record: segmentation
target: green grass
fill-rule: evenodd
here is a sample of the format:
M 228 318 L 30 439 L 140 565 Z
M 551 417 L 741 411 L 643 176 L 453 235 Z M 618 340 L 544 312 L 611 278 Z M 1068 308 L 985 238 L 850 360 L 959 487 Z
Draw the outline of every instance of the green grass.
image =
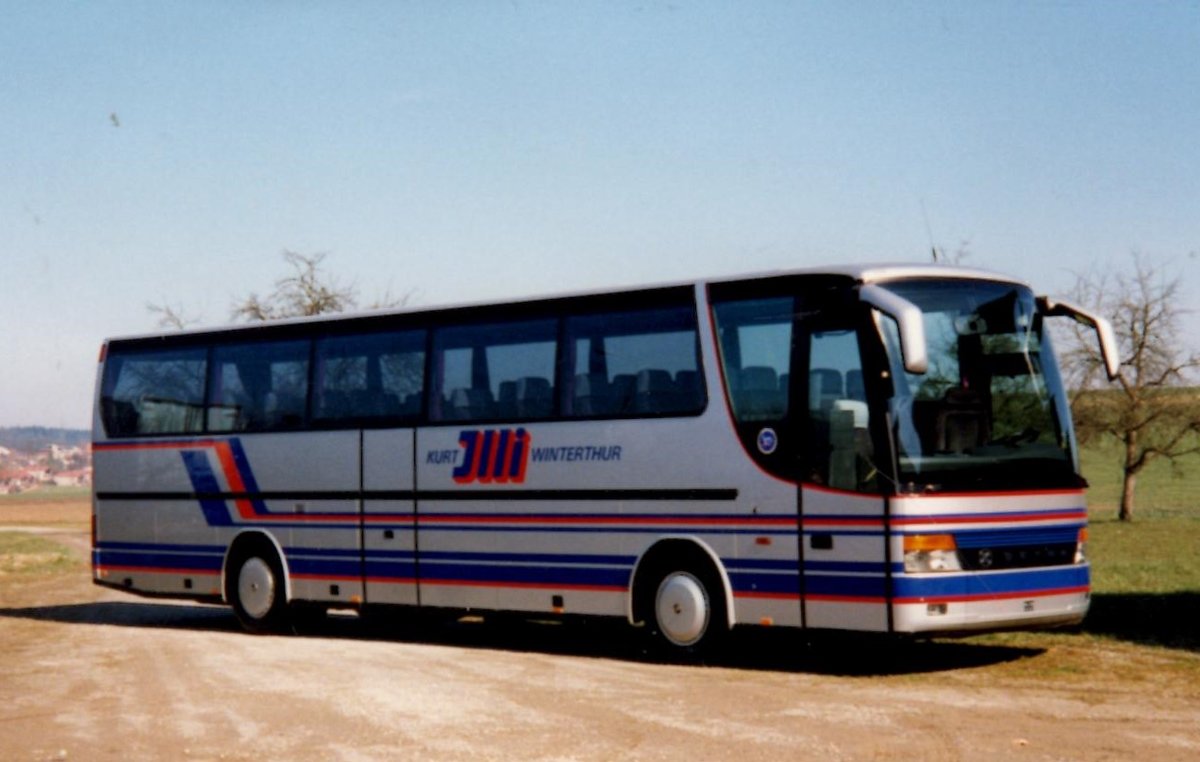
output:
M 1084 670 L 1088 643 L 1126 643 L 1170 649 L 1188 656 L 1173 666 L 1183 674 L 1200 677 L 1200 566 L 1200 456 L 1192 455 L 1173 464 L 1161 460 L 1148 466 L 1138 480 L 1133 522 L 1119 522 L 1116 517 L 1121 493 L 1121 449 L 1115 442 L 1087 446 L 1081 453 L 1081 467 L 1090 484 L 1088 496 L 1090 518 L 1088 552 L 1092 573 L 1092 604 L 1087 618 L 1077 633 L 1039 632 L 998 634 L 978 637 L 975 641 L 988 644 L 1042 649 L 1059 654 L 1031 665 L 1042 677 L 1074 669 Z
M 69 486 L 67 487 L 41 487 L 34 490 L 13 494 L 0 494 L 0 503 L 7 502 L 20 502 L 24 503 L 43 502 L 52 502 L 86 498 L 91 496 L 91 488 L 84 486 Z
M 1134 520 L 1170 516 L 1183 516 L 1200 517 L 1200 455 L 1194 454 L 1178 459 L 1174 464 L 1161 458 L 1152 462 L 1138 477 L 1134 503 Z M 1123 448 L 1116 440 L 1106 439 L 1081 448 L 1081 469 L 1089 484 L 1088 499 L 1093 519 L 1116 515 L 1122 492 Z
M 1090 510 L 1089 555 L 1092 565 L 1093 603 L 1083 631 L 1111 638 L 1200 652 L 1200 524 L 1200 455 L 1190 455 L 1171 462 L 1160 459 L 1150 464 L 1139 476 L 1136 488 L 1132 523 L 1115 520 L 1122 487 L 1122 451 L 1119 444 L 1111 440 L 1090 445 L 1081 451 L 1081 468 L 1091 484 L 1088 497 Z
M 1089 531 L 1089 554 L 1092 565 L 1093 602 L 1083 628 L 1085 632 L 1128 641 L 1200 652 L 1200 517 L 1194 509 L 1189 515 L 1157 515 L 1159 510 L 1131 523 L 1107 519 L 1092 522 Z
M 1132 522 L 1121 522 L 1111 518 L 1093 519 L 1090 525 L 1088 552 L 1092 563 L 1093 591 L 1098 594 L 1168 594 L 1184 592 L 1200 593 L 1200 514 L 1155 516 Z
M 29 533 L 21 532 L 0 532 L 0 578 L 9 575 L 33 575 L 76 570 L 80 564 L 61 543 Z

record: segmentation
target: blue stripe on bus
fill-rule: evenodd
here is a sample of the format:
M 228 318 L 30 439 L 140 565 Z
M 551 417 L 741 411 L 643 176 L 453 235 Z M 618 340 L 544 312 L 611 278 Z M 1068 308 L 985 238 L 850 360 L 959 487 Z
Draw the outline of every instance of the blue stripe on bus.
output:
M 1086 588 L 1089 584 L 1089 568 L 1085 565 L 1076 566 L 989 573 L 981 573 L 916 576 L 896 576 L 893 582 L 896 599 L 955 598 L 963 599 L 1026 593 L 1035 594 L 1040 592 Z
M 1077 541 L 1079 530 L 1084 524 L 1076 524 L 1071 526 L 1000 530 L 971 530 L 954 532 L 958 548 L 980 548 L 1051 544 L 1071 544 Z
M 364 575 L 368 581 L 391 580 L 402 580 L 416 582 L 417 566 L 415 559 L 407 559 L 385 560 L 368 559 L 364 567 Z
M 798 562 L 794 559 L 775 560 L 771 559 L 752 559 L 732 558 L 730 559 L 722 559 L 722 562 L 728 570 L 760 570 L 773 571 L 796 572 L 798 568 Z
M 350 577 L 357 578 L 362 576 L 362 567 L 361 560 L 357 559 L 349 561 L 298 557 L 288 556 L 288 566 L 291 574 L 300 577 L 332 577 L 343 578 Z
M 439 551 L 422 551 L 420 555 L 421 562 L 472 561 L 540 564 L 611 565 L 632 568 L 637 560 L 637 556 L 562 554 L 461 552 Z
M 881 600 L 885 598 L 887 593 L 887 579 L 883 576 L 870 576 L 819 574 L 805 574 L 805 596 L 827 598 L 855 598 Z
M 596 588 L 614 588 L 627 589 L 632 569 L 593 568 L 577 567 L 464 564 L 448 562 L 427 562 L 422 560 L 420 568 L 421 584 L 458 583 L 533 585 Z
M 98 543 L 94 549 L 104 551 L 144 551 L 208 553 L 224 554 L 226 546 L 222 545 L 192 544 L 178 544 L 104 541 Z
M 314 548 L 306 547 L 291 546 L 283 548 L 288 558 L 308 556 L 337 558 L 337 557 L 360 558 L 363 552 L 358 548 L 338 549 L 340 548 L 322 548 L 318 547 Z
M 738 572 L 729 571 L 730 585 L 735 593 L 778 594 L 799 595 L 800 578 L 798 573 L 786 574 L 769 574 Z
M 180 453 L 194 490 L 201 494 L 219 493 L 221 489 L 206 452 L 199 450 L 184 450 Z M 200 504 L 207 523 L 211 526 L 229 526 L 233 523 L 224 499 L 200 499 Z
M 806 561 L 802 564 L 805 572 L 821 572 L 873 574 L 882 575 L 886 574 L 888 566 L 885 562 L 824 561 Z M 893 571 L 902 570 L 902 564 L 892 564 Z
M 100 549 L 96 551 L 93 557 L 94 565 L 104 567 L 142 568 L 166 571 L 181 570 L 220 572 L 223 565 L 223 553 L 204 554 L 190 553 L 113 551 Z

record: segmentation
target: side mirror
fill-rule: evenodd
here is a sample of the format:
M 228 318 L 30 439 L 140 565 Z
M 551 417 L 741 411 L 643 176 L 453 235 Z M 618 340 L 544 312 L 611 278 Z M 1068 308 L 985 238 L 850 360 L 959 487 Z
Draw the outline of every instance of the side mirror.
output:
M 861 300 L 895 321 L 898 327 L 904 367 L 907 372 L 914 374 L 924 374 L 928 369 L 928 353 L 925 334 L 923 316 L 920 309 L 910 301 L 880 286 L 871 284 L 862 286 L 859 290 Z
M 1063 301 L 1056 301 L 1046 296 L 1040 296 L 1037 300 L 1040 311 L 1046 316 L 1065 316 L 1090 327 L 1096 332 L 1102 357 L 1109 380 L 1115 380 L 1118 375 L 1120 363 L 1117 341 L 1110 322 L 1105 318 L 1085 309 Z

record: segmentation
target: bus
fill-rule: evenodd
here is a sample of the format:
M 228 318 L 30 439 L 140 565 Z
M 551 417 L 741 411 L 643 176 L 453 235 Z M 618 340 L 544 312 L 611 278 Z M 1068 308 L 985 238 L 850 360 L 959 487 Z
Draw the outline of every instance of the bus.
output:
M 796 271 L 489 304 L 303 319 L 106 340 L 101 351 L 94 413 L 93 581 L 132 593 L 228 604 L 249 632 L 280 631 L 298 610 L 398 607 L 624 618 L 669 652 L 700 653 L 741 625 L 924 635 L 1067 625 L 1080 622 L 1088 609 L 1087 511 L 1069 405 L 1045 319 L 1063 315 L 1094 327 L 1111 376 L 1117 363 L 1111 326 L 1104 319 L 994 272 L 939 265 L 873 265 Z

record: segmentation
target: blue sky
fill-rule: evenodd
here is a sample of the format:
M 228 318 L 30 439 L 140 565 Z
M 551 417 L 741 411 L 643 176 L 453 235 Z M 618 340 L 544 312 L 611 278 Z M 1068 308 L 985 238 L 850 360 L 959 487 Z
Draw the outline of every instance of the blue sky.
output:
M 1200 227 L 1200 2 L 727 2 L 514 2 L 3 2 L 0 29 L 0 310 L 5 362 L 0 377 L 0 425 L 88 426 L 97 350 L 104 336 L 154 330 L 147 303 L 170 303 L 210 324 L 226 323 L 235 297 L 267 290 L 284 269 L 281 251 L 328 252 L 327 266 L 366 296 L 414 291 L 419 306 L 828 263 L 928 260 L 930 245 L 970 251 L 967 263 L 1022 276 L 1041 291 L 1063 294 L 1088 267 L 1126 264 L 1135 249 L 1183 277 L 1185 299 L 1197 305 Z

